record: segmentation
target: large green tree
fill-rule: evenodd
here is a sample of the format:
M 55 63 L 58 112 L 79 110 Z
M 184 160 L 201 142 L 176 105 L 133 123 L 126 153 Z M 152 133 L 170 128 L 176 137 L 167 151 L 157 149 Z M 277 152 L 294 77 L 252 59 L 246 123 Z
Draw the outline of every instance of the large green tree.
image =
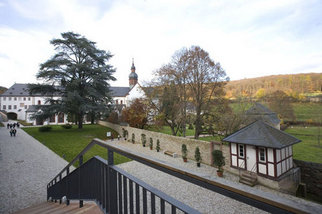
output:
M 82 129 L 84 114 L 90 114 L 93 123 L 94 117 L 101 113 L 105 112 L 108 108 L 107 104 L 111 101 L 108 81 L 116 79 L 112 76 L 115 70 L 108 62 L 112 56 L 109 52 L 104 51 L 97 48 L 95 43 L 80 35 L 72 32 L 61 33 L 62 38 L 50 40 L 50 42 L 55 48 L 56 54 L 39 66 L 41 67 L 37 75 L 37 79 L 43 80 L 43 84 L 33 84 L 29 86 L 31 94 L 40 93 L 49 97 L 46 102 L 51 105 L 46 105 L 42 106 L 36 117 L 43 119 L 49 118 L 53 114 L 60 112 L 68 113 L 75 116 L 78 123 L 78 127 Z M 62 98 L 57 99 L 57 96 Z

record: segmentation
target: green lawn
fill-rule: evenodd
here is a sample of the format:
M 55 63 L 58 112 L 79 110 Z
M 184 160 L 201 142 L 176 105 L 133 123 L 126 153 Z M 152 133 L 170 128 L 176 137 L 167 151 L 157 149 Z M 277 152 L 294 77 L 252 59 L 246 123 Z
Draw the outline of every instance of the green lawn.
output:
M 105 140 L 107 139 L 106 132 L 111 131 L 115 131 L 105 127 L 98 125 L 84 125 L 83 129 L 79 129 L 75 126 L 71 129 L 65 129 L 60 126 L 52 126 L 52 130 L 49 132 L 39 132 L 37 127 L 23 128 L 26 132 L 35 138 L 57 154 L 62 157 L 65 155 L 65 159 L 69 162 L 74 158 L 91 142 L 93 138 L 97 138 Z M 92 157 L 97 155 L 105 159 L 107 158 L 107 150 L 99 146 L 95 145 L 84 156 L 84 162 Z M 129 159 L 121 155 L 115 154 L 114 157 L 115 164 L 123 163 L 129 161 Z M 79 164 L 77 162 L 76 166 Z
M 318 132 L 318 127 L 308 127 L 306 128 L 302 126 L 295 126 L 293 127 L 294 128 L 290 127 L 285 131 L 288 133 L 301 140 L 303 141 L 293 146 L 293 155 L 294 159 L 302 160 L 311 162 L 322 163 L 322 136 L 320 139 L 321 143 L 321 145 L 318 145 L 318 140 L 317 136 Z M 321 129 L 321 135 L 322 133 L 322 127 Z
M 311 120 L 317 122 L 322 122 L 322 104 L 320 103 L 293 103 L 293 108 L 296 118 L 297 121 L 306 121 Z
M 306 122 L 311 120 L 317 122 L 322 122 L 322 107 L 321 103 L 314 103 L 306 102 L 302 103 L 298 102 L 299 103 L 292 103 L 293 108 L 295 116 L 297 121 L 302 121 Z M 242 109 L 248 109 L 252 106 L 251 105 L 250 103 L 246 103 L 241 105 L 238 103 L 231 103 L 230 106 L 233 110 L 235 112 L 239 111 Z M 264 105 L 268 107 L 269 106 L 265 103 L 261 103 Z
M 146 130 L 157 132 L 158 132 L 170 135 L 172 135 L 171 128 L 168 126 L 157 127 L 155 126 L 148 126 L 150 127 Z M 194 129 L 188 129 L 188 125 L 186 131 L 186 136 L 194 136 Z M 177 136 L 181 136 L 182 135 L 178 130 Z

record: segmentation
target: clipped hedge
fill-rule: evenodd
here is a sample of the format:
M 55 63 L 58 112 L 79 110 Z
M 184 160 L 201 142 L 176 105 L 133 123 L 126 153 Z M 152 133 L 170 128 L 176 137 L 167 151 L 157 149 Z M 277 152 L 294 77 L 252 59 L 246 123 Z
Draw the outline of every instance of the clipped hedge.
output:
M 66 129 L 71 129 L 72 127 L 72 125 L 70 124 L 65 124 L 60 126 L 63 128 Z
M 39 129 L 39 132 L 47 132 L 51 131 L 52 127 L 50 126 L 41 126 L 43 127 L 39 127 L 38 131 Z

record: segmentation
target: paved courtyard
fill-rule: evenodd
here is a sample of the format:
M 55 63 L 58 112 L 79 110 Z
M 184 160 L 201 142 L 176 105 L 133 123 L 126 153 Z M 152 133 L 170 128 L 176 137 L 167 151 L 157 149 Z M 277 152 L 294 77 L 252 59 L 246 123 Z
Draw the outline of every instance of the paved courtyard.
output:
M 17 129 L 17 136 L 11 138 L 5 122 L 5 127 L 0 127 L 0 213 L 10 213 L 26 207 L 46 201 L 46 189 L 47 183 L 65 167 L 68 163 L 46 147 L 40 143 L 21 129 Z

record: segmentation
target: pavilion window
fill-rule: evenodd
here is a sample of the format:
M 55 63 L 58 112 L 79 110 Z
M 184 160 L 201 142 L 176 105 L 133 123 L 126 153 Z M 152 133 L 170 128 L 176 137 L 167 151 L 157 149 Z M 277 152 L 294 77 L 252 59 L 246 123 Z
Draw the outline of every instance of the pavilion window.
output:
M 265 148 L 259 148 L 259 161 L 264 162 L 266 162 L 266 153 Z
M 242 157 L 243 159 L 244 155 L 244 145 L 239 145 L 239 157 Z

